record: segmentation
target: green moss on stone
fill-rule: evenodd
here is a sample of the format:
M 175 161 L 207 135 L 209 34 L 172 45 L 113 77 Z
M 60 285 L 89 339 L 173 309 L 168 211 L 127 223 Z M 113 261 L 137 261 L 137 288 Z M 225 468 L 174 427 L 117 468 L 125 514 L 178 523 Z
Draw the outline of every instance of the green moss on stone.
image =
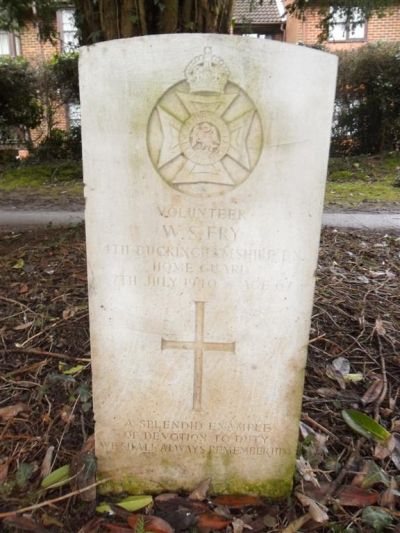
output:
M 241 494 L 263 496 L 273 500 L 277 500 L 287 497 L 291 492 L 293 484 L 292 475 L 290 478 L 274 479 L 262 480 L 257 482 L 253 482 L 237 478 L 231 477 L 222 485 L 214 484 L 213 490 L 219 494 Z
M 144 483 L 136 477 L 131 475 L 127 475 L 122 477 L 118 479 L 112 479 L 104 483 L 99 485 L 98 490 L 99 494 L 107 494 L 111 493 L 115 494 L 126 493 L 134 495 L 137 494 L 143 494 L 144 490 Z M 151 482 L 146 482 L 146 492 L 161 492 L 160 487 L 155 483 L 153 490 L 149 489 L 148 486 L 151 485 Z
M 241 494 L 262 496 L 274 500 L 285 498 L 290 494 L 293 483 L 293 476 L 283 476 L 282 479 L 271 479 L 261 480 L 254 482 L 238 477 L 232 476 L 223 482 L 212 482 L 212 492 L 215 494 Z M 158 493 L 163 492 L 164 489 L 157 484 L 149 481 L 143 481 L 139 480 L 133 476 L 124 476 L 123 478 L 110 480 L 98 486 L 98 491 L 100 495 L 111 494 L 118 494 L 125 493 L 129 494 Z M 179 490 L 180 486 L 170 488 L 170 490 Z
M 263 496 L 272 500 L 278 500 L 286 497 L 290 494 L 293 484 L 294 465 L 292 464 L 282 471 L 281 477 L 276 479 L 263 479 L 255 481 L 248 480 L 236 475 L 228 475 L 226 479 L 222 481 L 214 480 L 212 465 L 213 460 L 211 454 L 208 458 L 208 466 L 205 470 L 204 475 L 204 479 L 209 475 L 212 480 L 212 490 L 213 494 L 234 494 Z M 172 491 L 187 490 L 191 490 L 195 487 L 186 487 L 185 483 L 177 481 L 171 481 L 166 488 L 161 484 L 147 480 L 143 480 L 131 475 L 127 475 L 117 479 L 113 479 L 99 485 L 98 490 L 100 494 L 117 494 L 126 493 L 134 495 L 147 493 L 156 494 L 167 490 Z

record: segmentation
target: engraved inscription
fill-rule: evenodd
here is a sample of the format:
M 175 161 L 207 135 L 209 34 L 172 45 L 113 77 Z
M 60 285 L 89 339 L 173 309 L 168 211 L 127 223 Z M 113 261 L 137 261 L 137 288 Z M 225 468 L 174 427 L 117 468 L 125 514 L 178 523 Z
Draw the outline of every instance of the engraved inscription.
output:
M 174 341 L 161 338 L 161 350 L 173 349 L 184 350 L 193 350 L 195 359 L 194 370 L 193 395 L 193 411 L 201 411 L 203 375 L 203 359 L 205 351 L 222 351 L 235 353 L 235 342 L 207 342 L 204 340 L 205 318 L 205 302 L 197 301 L 195 304 L 195 341 Z
M 219 455 L 262 456 L 266 458 L 290 456 L 294 451 L 275 443 L 274 434 L 274 424 L 265 422 L 234 422 L 166 420 L 126 420 L 127 428 L 121 434 L 121 438 L 115 441 L 110 441 L 104 438 L 99 439 L 99 445 L 106 450 L 124 450 L 133 454 L 149 454 L 160 453 L 164 454 L 185 453 L 198 456 Z
M 137 244 L 112 243 L 104 245 L 104 250 L 107 255 L 126 257 L 133 256 L 135 257 L 163 259 L 190 258 L 209 260 L 235 260 L 242 261 L 247 264 L 258 263 L 264 262 L 269 265 L 300 264 L 305 262 L 305 257 L 295 250 L 291 250 L 270 248 L 235 248 L 211 246 L 199 246 L 167 245 L 156 245 L 143 243 Z
M 166 183 L 175 189 L 187 194 L 197 196 L 209 196 L 226 192 L 235 188 L 249 177 L 259 158 L 262 146 L 262 128 L 259 114 L 250 97 L 237 85 L 229 80 L 229 70 L 221 59 L 212 54 L 211 48 L 205 47 L 203 55 L 194 58 L 184 71 L 186 79 L 169 88 L 158 101 L 149 118 L 147 137 L 149 155 L 156 170 Z

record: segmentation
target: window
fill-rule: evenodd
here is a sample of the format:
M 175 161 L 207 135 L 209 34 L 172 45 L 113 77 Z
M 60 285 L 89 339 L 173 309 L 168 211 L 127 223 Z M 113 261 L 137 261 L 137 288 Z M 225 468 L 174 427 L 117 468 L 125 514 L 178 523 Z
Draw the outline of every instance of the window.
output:
M 15 34 L 10 32 L 0 31 L 0 55 L 9 55 L 14 57 L 21 54 L 21 49 L 20 40 L 19 36 Z
M 365 40 L 365 32 L 366 28 L 364 16 L 361 10 L 357 8 L 353 8 L 347 9 L 343 8 L 338 10 L 334 13 L 330 24 L 329 41 L 342 41 Z
M 255 38 L 268 39 L 273 39 L 273 38 L 272 34 L 261 34 L 253 33 L 251 34 L 242 34 L 243 36 Z
M 72 127 L 79 127 L 81 123 L 81 112 L 80 105 L 76 103 L 69 103 L 68 106 L 68 116 L 69 126 Z
M 61 42 L 61 48 L 62 52 L 70 52 L 76 50 L 79 46 L 77 35 L 77 28 L 75 24 L 75 13 L 74 9 L 62 9 L 57 12 L 57 16 L 60 36 Z
M 8 33 L 6 32 L 0 32 L 0 55 L 8 55 L 10 54 L 10 50 Z

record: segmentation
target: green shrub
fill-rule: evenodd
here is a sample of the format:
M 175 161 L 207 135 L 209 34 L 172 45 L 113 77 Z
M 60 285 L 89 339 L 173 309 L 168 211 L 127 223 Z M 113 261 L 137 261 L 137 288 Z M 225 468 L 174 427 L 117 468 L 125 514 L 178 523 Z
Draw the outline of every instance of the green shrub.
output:
M 35 73 L 26 61 L 19 58 L 16 59 L 7 57 L 0 57 L 0 129 L 3 131 L 8 128 L 20 128 L 18 129 L 34 128 L 39 125 L 42 117 L 42 108 L 37 93 L 37 85 Z
M 79 102 L 79 89 L 78 66 L 78 60 L 79 56 L 78 52 L 70 52 L 66 53 L 55 55 L 48 64 L 49 74 L 51 75 L 53 83 L 59 92 L 59 97 L 63 103 L 75 103 Z
M 78 61 L 78 54 L 72 52 L 54 56 L 50 61 L 42 64 L 37 70 L 39 93 L 44 111 L 44 116 L 48 133 L 46 137 L 35 151 L 36 159 L 40 160 L 81 159 L 81 141 L 80 128 L 73 127 L 66 131 L 61 130 L 56 127 L 56 116 L 61 106 L 79 102 Z
M 74 160 L 81 160 L 81 132 L 80 127 L 72 127 L 69 131 L 65 131 L 54 128 L 46 138 L 37 148 L 34 153 L 35 159 L 40 161 L 63 160 L 67 159 Z
M 0 170 L 1 172 L 3 166 L 8 166 L 11 164 L 15 164 L 17 156 L 18 156 L 18 150 L 14 148 L 7 148 L 5 149 L 1 149 L 0 152 Z
M 400 43 L 381 43 L 370 44 L 355 50 L 340 53 L 339 69 L 336 100 L 336 109 L 333 132 L 332 147 L 334 154 L 376 153 L 385 150 L 394 150 L 400 148 Z

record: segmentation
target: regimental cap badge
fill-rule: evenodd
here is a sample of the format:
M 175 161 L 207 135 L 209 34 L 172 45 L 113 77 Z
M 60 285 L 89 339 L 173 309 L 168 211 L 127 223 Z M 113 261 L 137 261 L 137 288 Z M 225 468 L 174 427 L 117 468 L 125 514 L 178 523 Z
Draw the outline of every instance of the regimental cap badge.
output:
M 205 47 L 203 55 L 195 57 L 188 65 L 185 70 L 185 76 L 190 88 L 190 93 L 201 92 L 223 93 L 230 74 L 229 70 L 222 59 L 212 54 L 212 47 Z
M 248 178 L 258 161 L 263 148 L 263 134 L 260 116 L 254 103 L 246 92 L 230 78 L 230 72 L 223 60 L 212 53 L 212 48 L 202 46 L 203 53 L 195 57 L 184 69 L 185 78 L 170 86 L 156 103 L 149 118 L 147 138 L 149 155 L 158 175 L 173 189 L 192 196 L 207 197 L 233 190 Z

